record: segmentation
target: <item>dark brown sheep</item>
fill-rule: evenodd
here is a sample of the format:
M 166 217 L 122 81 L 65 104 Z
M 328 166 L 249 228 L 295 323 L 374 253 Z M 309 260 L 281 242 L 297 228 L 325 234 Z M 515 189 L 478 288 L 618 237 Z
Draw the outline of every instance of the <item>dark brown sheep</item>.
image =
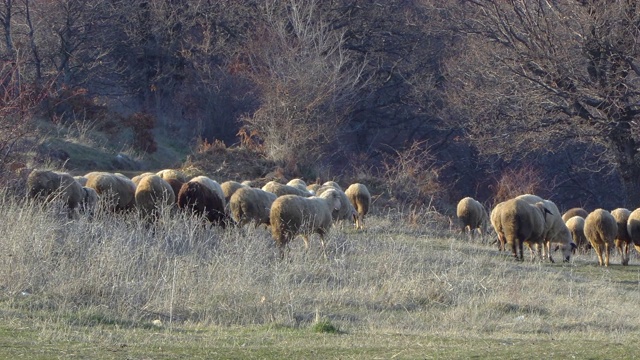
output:
M 202 216 L 213 224 L 224 227 L 226 222 L 225 207 L 225 202 L 223 197 L 213 188 L 203 181 L 197 179 L 193 179 L 183 184 L 178 194 L 178 199 L 177 203 L 179 208 L 187 211 L 191 211 L 194 215 Z

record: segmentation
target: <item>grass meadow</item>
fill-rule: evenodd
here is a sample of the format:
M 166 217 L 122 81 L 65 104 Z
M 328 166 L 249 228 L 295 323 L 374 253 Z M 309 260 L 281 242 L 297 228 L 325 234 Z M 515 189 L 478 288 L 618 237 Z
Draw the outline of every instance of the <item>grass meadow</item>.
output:
M 517 262 L 494 247 L 450 233 L 447 219 L 435 212 L 398 209 L 374 211 L 367 219 L 367 230 L 357 232 L 349 225 L 334 227 L 328 239 L 326 259 L 315 235 L 307 252 L 300 237 L 292 243 L 288 258 L 280 262 L 272 239 L 266 228 L 223 229 L 204 226 L 200 220 L 165 211 L 155 226 L 149 226 L 134 214 L 115 215 L 98 211 L 92 219 L 85 216 L 69 221 L 58 206 L 46 207 L 4 194 L 0 196 L 0 358 L 182 359 L 287 358 L 339 359 L 495 358 L 636 358 L 640 344 L 640 260 L 633 254 L 629 266 L 622 267 L 619 256 L 614 256 L 611 268 L 599 268 L 594 253 L 576 255 L 570 263 Z

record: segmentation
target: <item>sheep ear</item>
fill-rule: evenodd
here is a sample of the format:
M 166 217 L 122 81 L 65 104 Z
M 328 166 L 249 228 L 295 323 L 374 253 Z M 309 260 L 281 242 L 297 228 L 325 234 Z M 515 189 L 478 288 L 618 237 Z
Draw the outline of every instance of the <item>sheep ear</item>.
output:
M 547 214 L 553 215 L 553 214 L 550 210 L 543 206 L 544 212 L 545 213 L 549 213 Z
M 577 245 L 573 242 L 570 243 L 571 249 L 572 250 L 573 250 L 577 249 Z

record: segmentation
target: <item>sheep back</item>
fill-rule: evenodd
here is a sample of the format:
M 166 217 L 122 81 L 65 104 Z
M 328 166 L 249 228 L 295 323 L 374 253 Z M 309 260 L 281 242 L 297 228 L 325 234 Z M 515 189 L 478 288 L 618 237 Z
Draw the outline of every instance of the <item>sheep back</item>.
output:
M 351 184 L 346 190 L 345 194 L 351 204 L 355 209 L 357 213 L 356 224 L 356 229 L 364 229 L 364 218 L 366 214 L 368 214 L 371 201 L 371 196 L 367 188 L 364 184 L 358 183 Z
M 458 202 L 456 214 L 460 222 L 462 233 L 468 228 L 473 236 L 474 229 L 480 229 L 482 236 L 485 231 L 485 227 L 488 217 L 484 206 L 476 200 L 470 197 L 465 197 Z
M 135 192 L 136 186 L 131 180 L 125 177 L 109 173 L 93 173 L 90 175 L 85 175 L 88 179 L 86 186 L 94 189 L 101 198 L 104 198 L 111 210 L 129 210 L 135 206 Z
M 277 197 L 275 194 L 259 189 L 247 187 L 242 187 L 235 192 L 230 198 L 229 205 L 232 218 L 238 226 L 243 226 L 253 220 L 257 225 L 262 224 L 269 225 L 270 210 L 273 203 Z
M 603 209 L 596 209 L 585 218 L 585 224 L 584 229 L 585 235 L 596 252 L 600 265 L 608 266 L 610 250 L 614 247 L 614 240 L 618 231 L 618 227 L 615 218 L 607 211 Z
M 574 216 L 566 220 L 566 225 L 570 232 L 574 243 L 576 244 L 577 248 L 583 251 L 587 250 L 588 242 L 584 233 L 584 229 L 585 219 L 580 216 Z
M 246 186 L 241 183 L 236 181 L 226 181 L 220 184 L 220 185 L 223 192 L 226 203 L 228 204 L 232 195 L 238 190 L 243 187 L 245 187 Z
M 73 213 L 82 202 L 84 196 L 84 192 L 81 185 L 69 174 L 65 173 L 46 170 L 33 170 L 29 175 L 27 179 L 27 194 L 30 198 L 37 199 L 42 199 L 47 203 L 56 199 L 61 200 L 69 211 L 68 215 L 72 217 Z
M 309 197 L 312 195 L 308 191 L 299 189 L 295 187 L 287 185 L 281 184 L 275 181 L 268 181 L 262 188 L 262 190 L 270 192 L 275 194 L 279 197 L 285 195 L 295 195 L 303 197 Z
M 562 215 L 562 219 L 566 222 L 569 219 L 575 216 L 579 216 L 583 218 L 583 219 L 587 217 L 589 213 L 584 209 L 580 207 L 576 207 L 568 210 Z
M 224 197 L 208 184 L 208 182 L 195 178 L 183 184 L 179 192 L 177 203 L 178 207 L 185 210 L 206 218 L 210 222 L 224 227 L 226 219 Z
M 631 240 L 634 244 L 636 251 L 640 252 L 640 207 L 630 213 L 627 224 L 627 229 L 629 236 Z
M 136 206 L 144 217 L 153 217 L 157 216 L 163 206 L 169 206 L 175 203 L 175 195 L 173 190 L 167 182 L 157 175 L 152 174 L 142 177 L 139 181 L 135 194 L 135 198 Z
M 523 261 L 522 245 L 526 242 L 530 247 L 534 244 L 538 246 L 543 243 L 545 223 L 544 216 L 544 209 L 542 203 L 537 203 L 536 205 L 532 205 L 521 199 L 516 198 L 507 201 L 501 206 L 500 213 L 500 222 L 506 243 L 511 244 L 514 257 Z
M 332 217 L 334 221 L 347 220 L 351 220 L 355 224 L 358 218 L 358 214 L 354 206 L 348 198 L 344 191 L 332 185 L 324 185 L 317 189 L 315 196 L 319 196 L 326 192 L 330 190 L 335 190 L 340 198 L 341 204 L 340 208 L 336 209 L 332 211 Z
M 273 202 L 270 212 L 270 218 L 272 235 L 277 245 L 281 250 L 281 256 L 283 247 L 298 234 L 307 236 L 314 232 L 319 234 L 323 238 L 328 232 L 332 224 L 333 219 L 331 214 L 332 210 L 340 208 L 341 204 L 339 194 L 334 190 L 330 190 L 321 195 L 308 198 L 295 195 L 286 195 L 279 197 Z

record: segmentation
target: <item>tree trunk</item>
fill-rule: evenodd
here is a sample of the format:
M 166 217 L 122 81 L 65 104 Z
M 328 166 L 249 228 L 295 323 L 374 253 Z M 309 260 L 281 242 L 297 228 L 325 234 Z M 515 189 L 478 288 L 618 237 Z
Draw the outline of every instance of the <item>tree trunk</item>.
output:
M 612 143 L 615 147 L 614 149 L 619 172 L 625 188 L 625 196 L 626 202 L 625 206 L 631 210 L 640 207 L 640 157 L 638 153 L 639 144 L 635 140 L 629 130 L 623 126 L 619 126 L 611 131 L 611 139 Z

